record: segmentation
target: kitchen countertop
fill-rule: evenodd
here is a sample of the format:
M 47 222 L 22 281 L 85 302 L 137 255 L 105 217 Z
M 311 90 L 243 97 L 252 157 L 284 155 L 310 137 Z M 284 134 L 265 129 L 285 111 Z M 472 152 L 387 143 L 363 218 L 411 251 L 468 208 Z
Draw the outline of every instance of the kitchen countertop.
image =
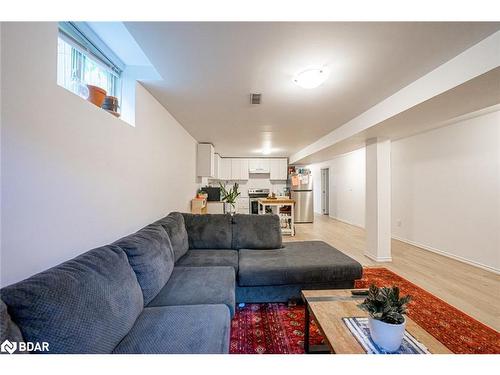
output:
M 285 197 L 277 197 L 276 199 L 262 198 L 258 199 L 258 202 L 262 204 L 295 204 L 295 200 Z

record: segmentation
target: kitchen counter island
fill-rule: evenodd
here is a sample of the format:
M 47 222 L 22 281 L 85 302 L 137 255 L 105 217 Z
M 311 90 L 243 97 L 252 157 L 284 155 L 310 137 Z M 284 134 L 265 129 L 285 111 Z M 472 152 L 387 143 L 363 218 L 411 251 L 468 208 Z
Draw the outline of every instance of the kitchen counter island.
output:
M 280 216 L 281 229 L 283 234 L 295 235 L 294 218 L 294 212 L 295 200 L 291 199 L 287 197 L 277 197 L 275 198 L 262 198 L 258 199 L 259 214 L 266 214 L 266 208 L 270 208 L 272 211 Z M 285 209 L 289 206 L 289 210 Z M 285 210 L 282 210 L 283 207 Z

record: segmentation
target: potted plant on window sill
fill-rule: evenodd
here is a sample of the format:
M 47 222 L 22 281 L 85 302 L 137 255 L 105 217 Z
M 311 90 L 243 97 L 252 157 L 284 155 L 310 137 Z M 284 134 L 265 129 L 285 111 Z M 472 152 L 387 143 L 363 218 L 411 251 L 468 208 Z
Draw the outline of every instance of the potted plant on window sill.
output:
M 221 190 L 221 199 L 225 204 L 225 212 L 232 214 L 230 215 L 234 215 L 235 211 L 235 205 L 237 197 L 241 194 L 238 191 L 239 186 L 238 183 L 234 183 L 233 187 L 228 190 L 225 185 L 223 185 L 220 181 L 219 183 Z
M 400 348 L 404 335 L 406 324 L 405 316 L 407 309 L 407 305 L 411 299 L 411 296 L 400 297 L 399 292 L 399 288 L 395 286 L 391 288 L 385 287 L 379 288 L 373 284 L 371 284 L 367 298 L 358 307 L 368 312 L 369 316 L 368 320 L 371 338 L 382 349 L 388 352 L 395 352 Z

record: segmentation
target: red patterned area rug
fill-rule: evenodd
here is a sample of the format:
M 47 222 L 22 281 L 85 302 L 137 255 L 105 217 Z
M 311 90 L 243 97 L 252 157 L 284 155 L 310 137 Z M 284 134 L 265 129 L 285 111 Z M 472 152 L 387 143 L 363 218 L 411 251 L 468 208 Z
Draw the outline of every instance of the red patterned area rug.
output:
M 397 285 L 403 294 L 411 294 L 413 299 L 409 307 L 408 316 L 455 353 L 471 353 L 476 354 L 491 353 L 500 354 L 500 333 L 469 316 L 405 279 L 384 268 L 364 268 L 363 279 L 356 281 L 356 287 L 363 288 L 374 282 L 378 286 Z M 277 303 L 269 304 L 248 304 L 242 308 L 238 308 L 232 322 L 230 350 L 231 354 L 296 354 L 303 353 L 304 319 L 304 306 L 289 307 L 285 304 Z M 311 327 L 311 344 L 322 344 L 323 339 L 313 321 Z

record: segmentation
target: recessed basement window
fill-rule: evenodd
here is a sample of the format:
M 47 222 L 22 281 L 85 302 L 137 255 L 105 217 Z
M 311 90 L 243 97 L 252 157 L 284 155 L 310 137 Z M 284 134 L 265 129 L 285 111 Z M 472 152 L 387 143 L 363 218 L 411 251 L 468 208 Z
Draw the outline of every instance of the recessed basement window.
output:
M 122 71 L 119 65 L 98 46 L 99 43 L 87 36 L 73 22 L 61 22 L 59 26 L 57 72 L 57 84 L 100 107 L 118 117 L 120 116 L 120 106 L 122 95 L 122 81 L 121 77 Z

